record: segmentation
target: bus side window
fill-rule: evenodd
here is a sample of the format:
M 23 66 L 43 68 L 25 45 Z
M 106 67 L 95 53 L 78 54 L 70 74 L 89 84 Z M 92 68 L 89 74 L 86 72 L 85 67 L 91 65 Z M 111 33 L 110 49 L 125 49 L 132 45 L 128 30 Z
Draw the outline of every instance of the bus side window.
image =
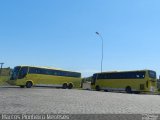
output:
M 32 67 L 29 68 L 29 73 L 34 74 L 36 74 L 36 68 Z

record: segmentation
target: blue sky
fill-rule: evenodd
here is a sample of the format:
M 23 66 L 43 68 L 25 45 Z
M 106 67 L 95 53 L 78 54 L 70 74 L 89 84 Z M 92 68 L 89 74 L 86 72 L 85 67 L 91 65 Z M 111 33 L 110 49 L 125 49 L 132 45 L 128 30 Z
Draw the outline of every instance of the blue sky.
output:
M 124 70 L 151 69 L 157 71 L 158 75 L 160 74 L 160 59 L 159 55 L 160 49 L 160 0 L 85 0 L 0 0 L 0 40 L 1 44 L 0 49 L 0 61 L 5 63 L 4 67 L 13 67 L 17 65 L 47 66 L 82 72 L 82 76 L 89 76 L 96 72 L 100 72 L 101 52 L 101 39 L 94 33 L 97 31 L 103 36 L 104 42 L 104 52 L 103 71 Z

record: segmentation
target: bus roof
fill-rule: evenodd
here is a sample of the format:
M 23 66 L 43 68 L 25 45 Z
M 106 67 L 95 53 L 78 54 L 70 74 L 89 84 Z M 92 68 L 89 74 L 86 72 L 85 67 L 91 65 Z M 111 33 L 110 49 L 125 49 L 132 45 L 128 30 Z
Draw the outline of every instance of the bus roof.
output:
M 29 67 L 40 68 L 44 69 L 57 70 L 69 72 L 74 72 L 79 73 L 81 72 L 74 71 L 70 71 L 57 68 L 48 67 L 42 66 L 31 66 L 25 65 L 22 65 L 18 66 L 14 66 L 17 67 Z
M 141 70 L 135 70 L 123 71 L 109 71 L 96 73 L 94 74 L 100 74 L 103 73 L 101 74 L 106 73 L 117 73 L 130 72 L 136 72 L 145 71 L 149 71 L 149 69 L 145 69 Z M 151 71 L 153 71 L 152 69 Z

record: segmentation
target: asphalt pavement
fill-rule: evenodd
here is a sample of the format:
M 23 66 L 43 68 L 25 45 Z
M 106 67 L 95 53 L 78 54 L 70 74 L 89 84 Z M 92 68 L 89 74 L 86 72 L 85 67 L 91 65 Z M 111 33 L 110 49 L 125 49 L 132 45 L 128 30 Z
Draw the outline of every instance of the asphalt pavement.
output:
M 160 95 L 156 95 L 134 94 L 118 93 L 108 92 L 100 92 L 96 91 L 78 90 L 74 89 L 70 90 L 66 89 L 61 89 L 40 87 L 36 87 L 28 89 L 27 88 L 11 87 L 0 87 L 0 113 L 17 114 L 46 114 L 44 113 L 53 114 L 159 114 L 160 112 Z

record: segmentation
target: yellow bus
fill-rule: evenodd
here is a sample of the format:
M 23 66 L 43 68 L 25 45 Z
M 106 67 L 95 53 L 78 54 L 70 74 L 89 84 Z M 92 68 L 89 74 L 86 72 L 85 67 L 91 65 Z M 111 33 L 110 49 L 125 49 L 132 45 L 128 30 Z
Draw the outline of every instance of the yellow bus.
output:
M 13 70 L 11 77 L 9 82 L 12 84 L 19 86 L 22 88 L 27 87 L 27 88 L 31 88 L 33 86 L 48 86 L 63 87 L 61 88 L 66 89 L 79 88 L 81 83 L 81 73 L 57 69 L 45 67 L 41 67 L 27 66 L 16 66 Z
M 134 92 L 136 93 L 145 92 L 156 92 L 157 90 L 157 83 L 156 72 L 151 70 L 138 70 L 136 71 L 127 71 L 113 72 L 109 72 L 95 73 L 92 78 L 92 87 L 98 91 L 100 90 L 109 91 L 127 91 L 125 92 L 130 93 Z

